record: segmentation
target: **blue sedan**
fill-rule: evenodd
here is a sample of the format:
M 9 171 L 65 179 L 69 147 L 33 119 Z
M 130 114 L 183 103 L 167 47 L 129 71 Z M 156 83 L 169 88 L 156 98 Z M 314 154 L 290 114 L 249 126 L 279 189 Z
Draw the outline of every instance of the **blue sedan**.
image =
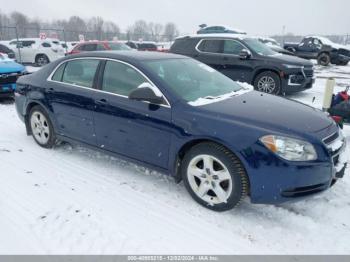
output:
M 37 144 L 45 148 L 52 148 L 58 140 L 82 144 L 135 162 L 174 176 L 177 181 L 182 181 L 194 200 L 211 210 L 222 211 L 231 209 L 248 195 L 252 203 L 267 203 L 274 204 L 302 198 L 328 189 L 344 175 L 346 164 L 344 153 L 346 141 L 336 123 L 323 112 L 290 100 L 254 91 L 235 82 L 204 64 L 190 58 L 178 55 L 147 52 L 123 52 L 92 52 L 67 57 L 56 61 L 31 75 L 24 76 L 19 79 L 15 95 L 18 115 L 24 121 L 28 135 L 32 135 Z
M 17 78 L 23 74 L 26 73 L 25 67 L 22 65 L 17 63 L 11 59 L 8 58 L 4 55 L 0 53 L 0 98 L 7 97 L 11 97 L 13 96 L 16 85 Z

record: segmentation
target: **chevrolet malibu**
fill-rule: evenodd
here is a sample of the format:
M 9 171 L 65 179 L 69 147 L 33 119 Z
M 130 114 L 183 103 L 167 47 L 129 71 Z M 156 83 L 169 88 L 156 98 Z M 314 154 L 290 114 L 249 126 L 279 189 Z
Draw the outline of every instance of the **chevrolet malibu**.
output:
M 38 145 L 45 148 L 52 148 L 57 141 L 83 144 L 174 176 L 176 181 L 183 181 L 192 198 L 200 204 L 215 211 L 230 210 L 248 195 L 252 203 L 266 203 L 275 204 L 302 198 L 328 189 L 343 175 L 346 168 L 345 149 L 345 140 L 339 128 L 331 118 L 319 110 L 282 98 L 254 91 L 246 86 L 242 86 L 204 64 L 193 59 L 178 55 L 148 52 L 121 52 L 90 52 L 68 57 L 55 61 L 32 75 L 23 76 L 19 79 L 15 95 L 18 115 L 25 123 L 27 134 L 32 136 Z

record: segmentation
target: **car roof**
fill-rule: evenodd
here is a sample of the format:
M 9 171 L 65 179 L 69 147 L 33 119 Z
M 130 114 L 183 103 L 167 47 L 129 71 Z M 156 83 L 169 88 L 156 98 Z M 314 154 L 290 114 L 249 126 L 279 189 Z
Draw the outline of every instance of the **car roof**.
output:
M 254 38 L 254 37 L 246 35 L 239 34 L 221 33 L 216 33 L 214 34 L 197 34 L 182 36 L 176 38 L 176 39 L 193 38 L 226 38 L 239 39 Z
M 69 56 L 66 58 L 92 57 L 103 58 L 107 58 L 120 60 L 128 62 L 135 62 L 155 60 L 161 60 L 174 59 L 187 58 L 188 60 L 188 57 L 180 55 L 168 53 L 156 52 L 131 51 L 93 51 L 91 52 L 83 52 L 75 55 Z
M 230 30 L 235 31 L 241 33 L 245 33 L 243 34 L 247 33 L 243 30 L 239 30 L 241 29 L 231 27 L 226 25 L 219 24 L 217 25 L 211 25 L 198 29 L 201 30 L 206 29 L 214 27 L 222 27 L 226 29 L 226 30 Z

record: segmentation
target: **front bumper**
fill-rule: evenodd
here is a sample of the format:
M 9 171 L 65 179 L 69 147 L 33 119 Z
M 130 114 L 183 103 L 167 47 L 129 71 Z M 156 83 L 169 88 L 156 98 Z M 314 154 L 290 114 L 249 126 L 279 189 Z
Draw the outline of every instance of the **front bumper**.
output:
M 331 152 L 326 152 L 324 157 L 312 162 L 292 162 L 283 160 L 268 150 L 261 144 L 257 143 L 251 148 L 242 152 L 244 158 L 248 164 L 246 168 L 250 182 L 250 197 L 252 203 L 271 204 L 279 204 L 285 202 L 295 201 L 300 199 L 326 190 L 332 186 L 336 181 L 344 176 L 347 166 L 347 156 L 345 155 L 346 143 L 342 143 L 341 147 Z M 325 151 L 327 150 L 320 146 L 319 151 Z
M 16 84 L 12 83 L 10 84 L 0 84 L 0 98 L 14 97 L 12 96 L 14 96 L 14 92 L 16 88 Z

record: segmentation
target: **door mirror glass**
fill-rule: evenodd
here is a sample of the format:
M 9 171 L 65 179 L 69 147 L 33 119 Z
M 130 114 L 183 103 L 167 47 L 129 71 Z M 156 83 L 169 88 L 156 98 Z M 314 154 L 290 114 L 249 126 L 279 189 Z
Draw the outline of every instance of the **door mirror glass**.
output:
M 251 53 L 250 51 L 246 49 L 242 49 L 239 54 L 239 57 L 242 59 L 249 59 L 251 57 Z
M 151 102 L 149 103 L 156 104 L 164 104 L 165 101 L 164 100 L 163 96 L 160 94 L 155 94 L 158 92 L 155 92 L 153 87 L 148 83 L 143 83 L 137 88 L 132 91 L 131 92 L 129 95 L 129 99 L 133 100 Z

